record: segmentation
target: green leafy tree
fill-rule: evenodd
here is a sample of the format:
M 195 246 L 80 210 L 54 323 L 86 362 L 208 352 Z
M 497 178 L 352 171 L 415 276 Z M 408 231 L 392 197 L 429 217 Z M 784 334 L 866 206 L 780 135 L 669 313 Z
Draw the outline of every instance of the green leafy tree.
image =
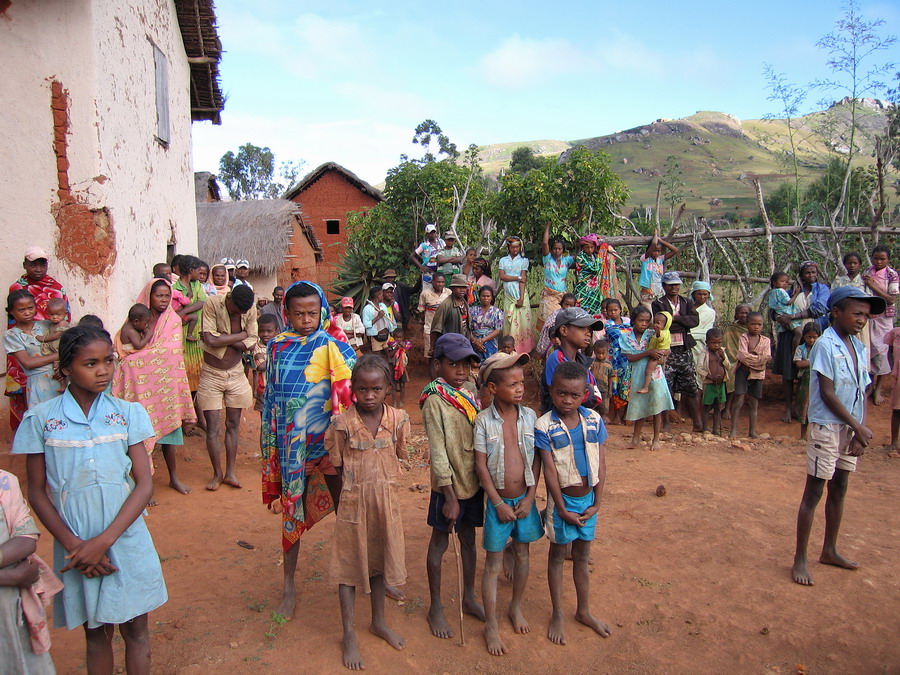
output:
M 766 115 L 765 119 L 776 119 L 783 120 L 787 126 L 788 149 L 779 154 L 782 165 L 790 168 L 793 178 L 793 184 L 790 194 L 794 200 L 792 207 L 787 209 L 787 215 L 795 214 L 798 219 L 801 211 L 800 194 L 801 196 L 799 169 L 798 147 L 800 139 L 798 132 L 797 119 L 801 114 L 801 107 L 807 95 L 807 90 L 788 81 L 785 74 L 776 72 L 771 65 L 766 64 L 764 68 L 764 76 L 766 80 L 766 88 L 770 91 L 767 100 L 779 103 L 780 109 L 777 113 Z
M 225 186 L 232 200 L 267 199 L 278 198 L 295 183 L 296 179 L 305 163 L 301 161 L 297 162 L 282 162 L 276 174 L 275 154 L 267 147 L 261 147 L 247 143 L 239 147 L 237 153 L 229 151 L 221 157 L 218 178 Z
M 501 178 L 501 189 L 495 201 L 495 216 L 500 233 L 520 235 L 526 243 L 535 248 L 541 240 L 543 229 L 548 221 L 556 225 L 557 233 L 572 239 L 591 231 L 611 235 L 615 230 L 613 212 L 617 212 L 627 200 L 628 190 L 624 182 L 612 171 L 609 155 L 582 147 L 576 147 L 567 153 L 564 162 L 553 158 L 540 159 L 541 165 L 525 174 L 509 173 Z
M 535 156 L 534 151 L 529 146 L 522 146 L 515 149 L 512 154 L 509 170 L 514 173 L 524 174 L 531 170 L 541 166 L 541 160 Z
M 456 144 L 451 142 L 448 136 L 443 133 L 440 127 L 434 120 L 427 119 L 416 127 L 412 142 L 422 146 L 425 152 L 421 160 L 416 160 L 416 163 L 423 164 L 431 163 L 439 160 L 441 154 L 450 160 L 454 161 L 460 156 Z M 432 141 L 437 144 L 437 155 L 432 150 Z

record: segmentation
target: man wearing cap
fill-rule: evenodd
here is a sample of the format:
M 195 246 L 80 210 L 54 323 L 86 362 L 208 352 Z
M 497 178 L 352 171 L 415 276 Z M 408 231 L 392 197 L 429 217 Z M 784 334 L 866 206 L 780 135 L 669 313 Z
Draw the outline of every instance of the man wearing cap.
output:
M 71 314 L 66 293 L 62 285 L 47 274 L 48 266 L 48 255 L 45 250 L 37 246 L 30 246 L 25 249 L 23 262 L 24 274 L 8 288 L 10 293 L 17 290 L 26 290 L 34 297 L 36 311 L 34 320 L 48 320 L 46 312 L 48 301 L 59 298 L 66 300 L 67 320 L 71 322 Z M 17 427 L 27 409 L 25 390 L 27 378 L 16 359 L 7 354 L 6 394 L 9 398 L 10 412 L 10 426 L 14 431 Z M 8 328 L 15 323 L 9 318 Z
M 464 251 L 458 246 L 456 234 L 452 231 L 447 231 L 444 236 L 445 247 L 436 253 L 436 261 L 438 265 L 438 272 L 445 277 L 445 282 L 449 283 L 454 275 L 460 273 L 462 265 L 464 261 Z
M 436 255 L 439 250 L 444 248 L 445 242 L 438 237 L 437 227 L 434 223 L 430 223 L 425 226 L 425 240 L 410 255 L 410 259 L 415 266 L 421 271 L 423 288 L 430 287 L 432 277 L 437 269 L 437 264 Z
M 271 314 L 275 317 L 277 324 L 277 330 L 279 334 L 284 331 L 286 326 L 284 315 L 283 303 L 285 295 L 285 289 L 280 286 L 276 286 L 273 290 L 273 302 L 265 304 L 259 312 L 260 315 Z
M 791 578 L 800 585 L 814 585 L 807 563 L 807 548 L 815 511 L 827 484 L 825 539 L 818 562 L 852 570 L 857 569 L 858 564 L 842 556 L 835 550 L 850 473 L 855 471 L 857 460 L 871 441 L 873 433 L 866 425 L 866 389 L 871 380 L 868 370 L 867 349 L 857 336 L 865 328 L 869 316 L 884 313 L 886 301 L 880 297 L 868 295 L 859 288 L 846 286 L 832 290 L 828 301 L 831 323 L 814 345 L 809 354 L 810 388 L 808 412 L 807 479 L 798 515 L 796 548 Z
M 468 284 L 466 277 L 460 273 L 452 277 L 450 284 L 451 295 L 441 303 L 435 313 L 431 327 L 432 345 L 444 333 L 458 333 L 469 337 L 469 309 L 466 299 Z
M 583 352 L 591 344 L 592 331 L 604 329 L 604 322 L 596 318 L 580 307 L 571 307 L 559 311 L 551 331 L 551 337 L 559 337 L 560 346 L 548 355 L 545 364 L 544 373 L 540 383 L 541 397 L 541 414 L 546 414 L 551 408 L 550 384 L 554 373 L 559 364 L 568 361 L 579 363 L 587 370 L 588 388 L 583 405 L 588 408 L 596 407 L 599 397 L 599 392 L 596 381 L 590 370 L 593 359 Z
M 395 284 L 388 282 L 382 283 L 383 302 L 392 325 L 389 332 L 393 333 L 396 329 L 400 315 L 399 305 L 397 303 L 394 296 Z
M 249 276 L 250 268 L 249 262 L 245 259 L 238 259 L 235 265 L 235 275 L 234 286 L 244 285 L 248 287 L 253 291 L 253 287 L 247 280 Z
M 703 431 L 697 394 L 699 390 L 691 350 L 696 343 L 689 330 L 699 325 L 699 314 L 679 293 L 682 281 L 678 272 L 667 272 L 662 275 L 663 296 L 653 301 L 651 305 L 651 310 L 654 316 L 661 312 L 669 312 L 673 319 L 670 327 L 671 339 L 671 350 L 665 365 L 665 374 L 671 395 L 681 394 L 693 423 L 693 431 Z M 669 423 L 668 417 L 664 416 L 664 429 L 668 429 Z
M 405 330 L 407 328 L 410 318 L 410 299 L 413 293 L 419 291 L 422 287 L 421 277 L 415 286 L 410 286 L 397 279 L 397 272 L 393 269 L 386 269 L 382 276 L 384 282 L 389 283 L 394 285 L 394 298 L 399 307 L 400 323 Z
M 221 259 L 220 264 L 224 266 L 228 275 L 228 279 L 232 287 L 235 280 L 235 263 L 234 259 L 227 257 Z

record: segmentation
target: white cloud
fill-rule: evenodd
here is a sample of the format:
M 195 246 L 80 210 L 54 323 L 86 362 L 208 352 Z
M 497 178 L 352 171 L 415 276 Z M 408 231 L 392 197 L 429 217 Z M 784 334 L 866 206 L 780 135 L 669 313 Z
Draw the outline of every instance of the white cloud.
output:
M 506 38 L 497 48 L 483 56 L 479 64 L 480 75 L 489 83 L 496 86 L 514 89 L 537 85 L 549 81 L 555 77 L 569 75 L 593 75 L 603 73 L 622 75 L 635 75 L 662 77 L 679 59 L 671 54 L 666 56 L 635 38 L 623 33 L 615 32 L 589 45 L 581 46 L 562 38 L 527 38 L 516 35 Z
M 587 65 L 584 54 L 567 40 L 556 38 L 537 39 L 523 38 L 518 35 L 513 35 L 503 41 L 501 45 L 481 58 L 480 68 L 482 75 L 488 83 L 502 87 L 517 88 L 529 86 L 542 82 L 558 74 L 580 70 Z

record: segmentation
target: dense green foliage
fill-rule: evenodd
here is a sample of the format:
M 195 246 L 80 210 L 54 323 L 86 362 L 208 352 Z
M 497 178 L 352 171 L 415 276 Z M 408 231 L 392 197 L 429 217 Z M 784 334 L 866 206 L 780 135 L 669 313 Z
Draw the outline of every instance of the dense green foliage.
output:
M 258 147 L 249 142 L 239 147 L 237 154 L 229 150 L 221 157 L 218 178 L 225 186 L 232 200 L 269 199 L 278 198 L 293 185 L 304 163 L 300 162 L 283 162 L 276 176 L 275 155 L 268 147 Z

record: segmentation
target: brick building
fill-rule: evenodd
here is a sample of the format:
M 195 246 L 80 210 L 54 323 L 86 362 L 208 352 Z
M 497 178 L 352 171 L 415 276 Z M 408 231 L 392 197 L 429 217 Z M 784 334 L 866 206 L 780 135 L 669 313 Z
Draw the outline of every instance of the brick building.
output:
M 385 199 L 382 193 L 347 169 L 333 162 L 328 162 L 313 170 L 285 195 L 285 199 L 291 200 L 301 205 L 304 223 L 311 227 L 322 249 L 324 260 L 319 266 L 319 283 L 328 292 L 337 274 L 337 266 L 340 262 L 346 247 L 347 237 L 346 229 L 348 213 L 368 210 Z M 294 258 L 288 257 L 279 278 L 290 278 Z M 302 252 L 291 250 L 288 255 L 300 256 Z M 292 246 L 302 243 L 298 238 Z

